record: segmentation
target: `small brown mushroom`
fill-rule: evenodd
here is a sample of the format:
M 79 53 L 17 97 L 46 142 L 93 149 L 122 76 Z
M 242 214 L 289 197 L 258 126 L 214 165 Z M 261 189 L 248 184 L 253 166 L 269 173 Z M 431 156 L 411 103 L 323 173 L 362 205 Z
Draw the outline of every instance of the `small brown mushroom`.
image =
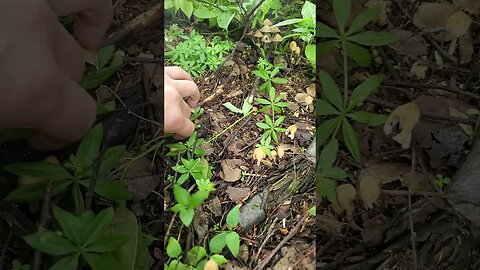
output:
M 258 38 L 262 38 L 264 36 L 262 32 L 259 30 L 257 30 L 254 34 L 253 36 Z
M 291 52 L 295 52 L 297 48 L 297 45 L 295 41 L 291 41 L 289 47 Z
M 299 55 L 300 55 L 301 49 L 300 51 L 300 47 L 297 47 L 295 51 L 296 54 Z
M 262 42 L 267 43 L 271 43 L 271 41 L 268 35 L 264 35 L 262 39 Z
M 263 27 L 258 30 L 264 33 L 270 33 L 271 31 L 271 30 L 269 26 L 264 25 Z
M 270 31 L 273 33 L 280 33 L 281 32 L 279 28 L 276 26 L 272 26 L 271 28 L 270 26 Z
M 262 24 L 265 26 L 271 26 L 272 24 L 272 23 L 268 18 L 264 20 Z
M 276 42 L 280 42 L 284 39 L 283 38 L 281 35 L 277 34 L 274 34 L 276 35 L 271 39 L 271 41 Z

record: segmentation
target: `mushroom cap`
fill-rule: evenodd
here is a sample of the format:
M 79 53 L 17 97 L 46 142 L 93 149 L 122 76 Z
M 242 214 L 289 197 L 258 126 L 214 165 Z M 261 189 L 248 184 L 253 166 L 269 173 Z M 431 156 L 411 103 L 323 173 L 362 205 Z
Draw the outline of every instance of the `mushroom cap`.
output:
M 295 41 L 291 41 L 289 47 L 291 52 L 295 52 L 297 47 L 297 45 Z
M 271 41 L 276 42 L 281 42 L 283 39 L 283 37 L 277 33 L 271 40 Z
M 276 26 L 272 26 L 271 28 L 270 26 L 270 31 L 273 33 L 278 33 L 282 31 Z
M 297 47 L 295 51 L 296 54 L 299 55 L 301 51 L 300 48 L 301 47 Z
M 262 32 L 260 30 L 256 30 L 256 31 L 253 36 L 256 37 L 260 38 L 264 36 Z
M 263 26 L 263 27 L 258 30 L 264 33 L 270 33 L 271 31 L 270 27 L 266 25 Z
M 271 41 L 268 35 L 264 35 L 262 39 L 262 42 L 267 43 L 271 43 Z
M 271 26 L 272 24 L 272 23 L 268 18 L 264 20 L 262 24 L 265 26 Z

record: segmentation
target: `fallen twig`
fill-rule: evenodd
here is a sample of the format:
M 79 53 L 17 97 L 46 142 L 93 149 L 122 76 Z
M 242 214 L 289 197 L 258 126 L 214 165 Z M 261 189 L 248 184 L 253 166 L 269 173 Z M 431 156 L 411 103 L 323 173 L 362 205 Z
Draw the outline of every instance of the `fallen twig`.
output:
M 446 86 L 430 84 L 420 83 L 405 81 L 384 80 L 382 83 L 383 85 L 392 86 L 402 86 L 415 88 L 428 89 L 438 89 L 443 90 L 462 95 L 479 100 L 480 100 L 480 95 L 473 93 L 456 89 Z
M 410 239 L 411 241 L 413 258 L 414 270 L 418 270 L 418 262 L 416 248 L 416 234 L 414 228 L 414 224 L 412 210 L 412 198 L 411 193 L 409 193 L 408 198 L 409 223 L 410 231 Z M 415 176 L 415 161 L 416 157 L 415 152 L 415 148 L 412 148 L 411 155 L 412 155 L 411 168 L 410 173 L 413 180 Z M 411 191 L 411 185 L 408 186 L 409 191 Z
M 40 217 L 39 221 L 38 232 L 40 232 L 44 230 L 47 226 L 48 221 L 50 216 L 50 209 L 51 197 L 52 183 L 50 180 L 47 184 L 43 193 L 42 205 Z M 39 270 L 43 268 L 41 266 L 42 262 L 43 254 L 40 250 L 35 250 L 32 266 L 32 270 Z
M 310 214 L 305 214 L 292 230 L 290 230 L 289 234 L 284 238 L 282 240 L 270 253 L 265 259 L 261 261 L 262 262 L 253 269 L 257 270 L 261 270 L 265 268 L 266 266 L 278 251 L 297 233 L 304 224 L 305 221 L 309 215 Z

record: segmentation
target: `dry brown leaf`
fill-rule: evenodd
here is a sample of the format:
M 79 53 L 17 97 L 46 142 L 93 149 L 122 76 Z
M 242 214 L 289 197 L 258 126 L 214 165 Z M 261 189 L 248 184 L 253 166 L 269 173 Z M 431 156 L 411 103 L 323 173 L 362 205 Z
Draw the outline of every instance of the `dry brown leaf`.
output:
M 410 179 L 410 175 L 411 171 L 410 166 L 403 163 L 390 163 L 384 162 L 373 165 L 362 170 L 358 178 L 358 195 L 363 202 L 363 205 L 368 209 L 373 207 L 373 203 L 380 197 L 381 188 L 381 184 L 386 184 L 398 180 L 402 180 L 402 182 Z
M 296 133 L 298 128 L 297 127 L 295 124 L 290 126 L 286 129 L 285 133 L 289 138 L 293 140 L 295 136 L 295 132 Z
M 248 197 L 250 193 L 250 189 L 248 188 L 238 188 L 229 186 L 225 192 L 227 193 L 230 199 L 238 204 L 244 202 L 244 200 Z
M 351 216 L 352 213 L 354 209 L 354 203 L 356 195 L 356 191 L 354 187 L 350 184 L 342 184 L 338 186 L 337 185 L 336 191 L 338 204 L 344 209 L 345 209 L 347 216 Z
M 295 99 L 295 101 L 303 103 L 301 102 L 305 102 L 305 100 L 309 95 L 306 93 L 302 93 L 304 92 L 296 94 Z
M 449 107 L 449 114 L 452 116 L 456 117 L 463 118 L 467 119 L 468 117 L 467 115 L 463 113 L 459 110 L 453 107 Z M 459 124 L 459 125 L 464 131 L 466 135 L 470 136 L 473 134 L 473 130 L 472 126 L 464 124 Z
M 410 73 L 414 74 L 417 77 L 421 79 L 425 79 L 426 75 L 426 70 L 427 72 L 428 68 L 429 67 L 422 65 L 417 61 L 418 62 L 414 62 L 411 68 Z
M 456 37 L 460 37 L 464 35 L 468 30 L 472 22 L 472 18 L 468 15 L 462 11 L 457 11 L 448 18 L 446 22 L 446 29 L 448 32 Z
M 241 166 L 244 162 L 240 159 L 226 159 L 221 162 L 222 171 L 219 174 L 221 178 L 225 181 L 230 182 L 234 182 L 240 179 L 242 174 L 242 170 L 240 168 L 240 164 Z
M 399 36 L 399 40 L 392 44 L 391 46 L 403 54 L 414 57 L 423 56 L 428 53 L 428 46 L 424 38 L 420 34 L 416 34 L 410 31 L 405 30 L 401 29 L 394 29 L 389 31 Z
M 337 236 L 341 236 L 343 228 L 347 226 L 347 224 L 345 223 L 340 222 L 328 215 L 322 214 L 324 215 L 318 215 L 317 213 L 316 220 L 319 229 L 324 232 L 333 235 Z
M 433 30 L 444 29 L 446 22 L 445 18 L 447 18 L 451 15 L 456 11 L 455 7 L 449 2 L 436 3 L 424 2 L 419 5 L 417 10 L 414 15 L 413 20 L 414 25 L 420 28 L 424 28 L 427 30 Z
M 393 137 L 394 140 L 401 144 L 402 148 L 406 149 L 410 147 L 412 135 L 412 131 L 418 122 L 420 118 L 420 112 L 418 106 L 414 103 L 407 103 L 398 107 L 391 113 L 386 122 L 384 126 L 384 131 L 387 136 L 392 133 L 394 127 L 399 126 L 399 133 Z
M 465 9 L 468 12 L 477 15 L 480 13 L 480 1 L 476 0 L 453 0 L 453 4 L 458 7 L 461 8 Z

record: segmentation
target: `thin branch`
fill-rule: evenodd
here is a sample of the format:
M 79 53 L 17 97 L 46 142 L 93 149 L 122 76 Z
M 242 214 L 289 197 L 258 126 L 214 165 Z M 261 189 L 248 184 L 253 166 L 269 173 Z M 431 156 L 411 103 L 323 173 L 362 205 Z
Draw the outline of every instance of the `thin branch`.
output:
M 51 199 L 52 183 L 50 180 L 47 184 L 43 193 L 42 205 L 40 217 L 39 221 L 38 232 L 42 232 L 47 226 L 48 221 L 50 217 L 50 207 Z M 32 270 L 38 270 L 42 269 L 41 265 L 42 263 L 43 255 L 41 251 L 37 250 L 35 250 L 32 266 Z

